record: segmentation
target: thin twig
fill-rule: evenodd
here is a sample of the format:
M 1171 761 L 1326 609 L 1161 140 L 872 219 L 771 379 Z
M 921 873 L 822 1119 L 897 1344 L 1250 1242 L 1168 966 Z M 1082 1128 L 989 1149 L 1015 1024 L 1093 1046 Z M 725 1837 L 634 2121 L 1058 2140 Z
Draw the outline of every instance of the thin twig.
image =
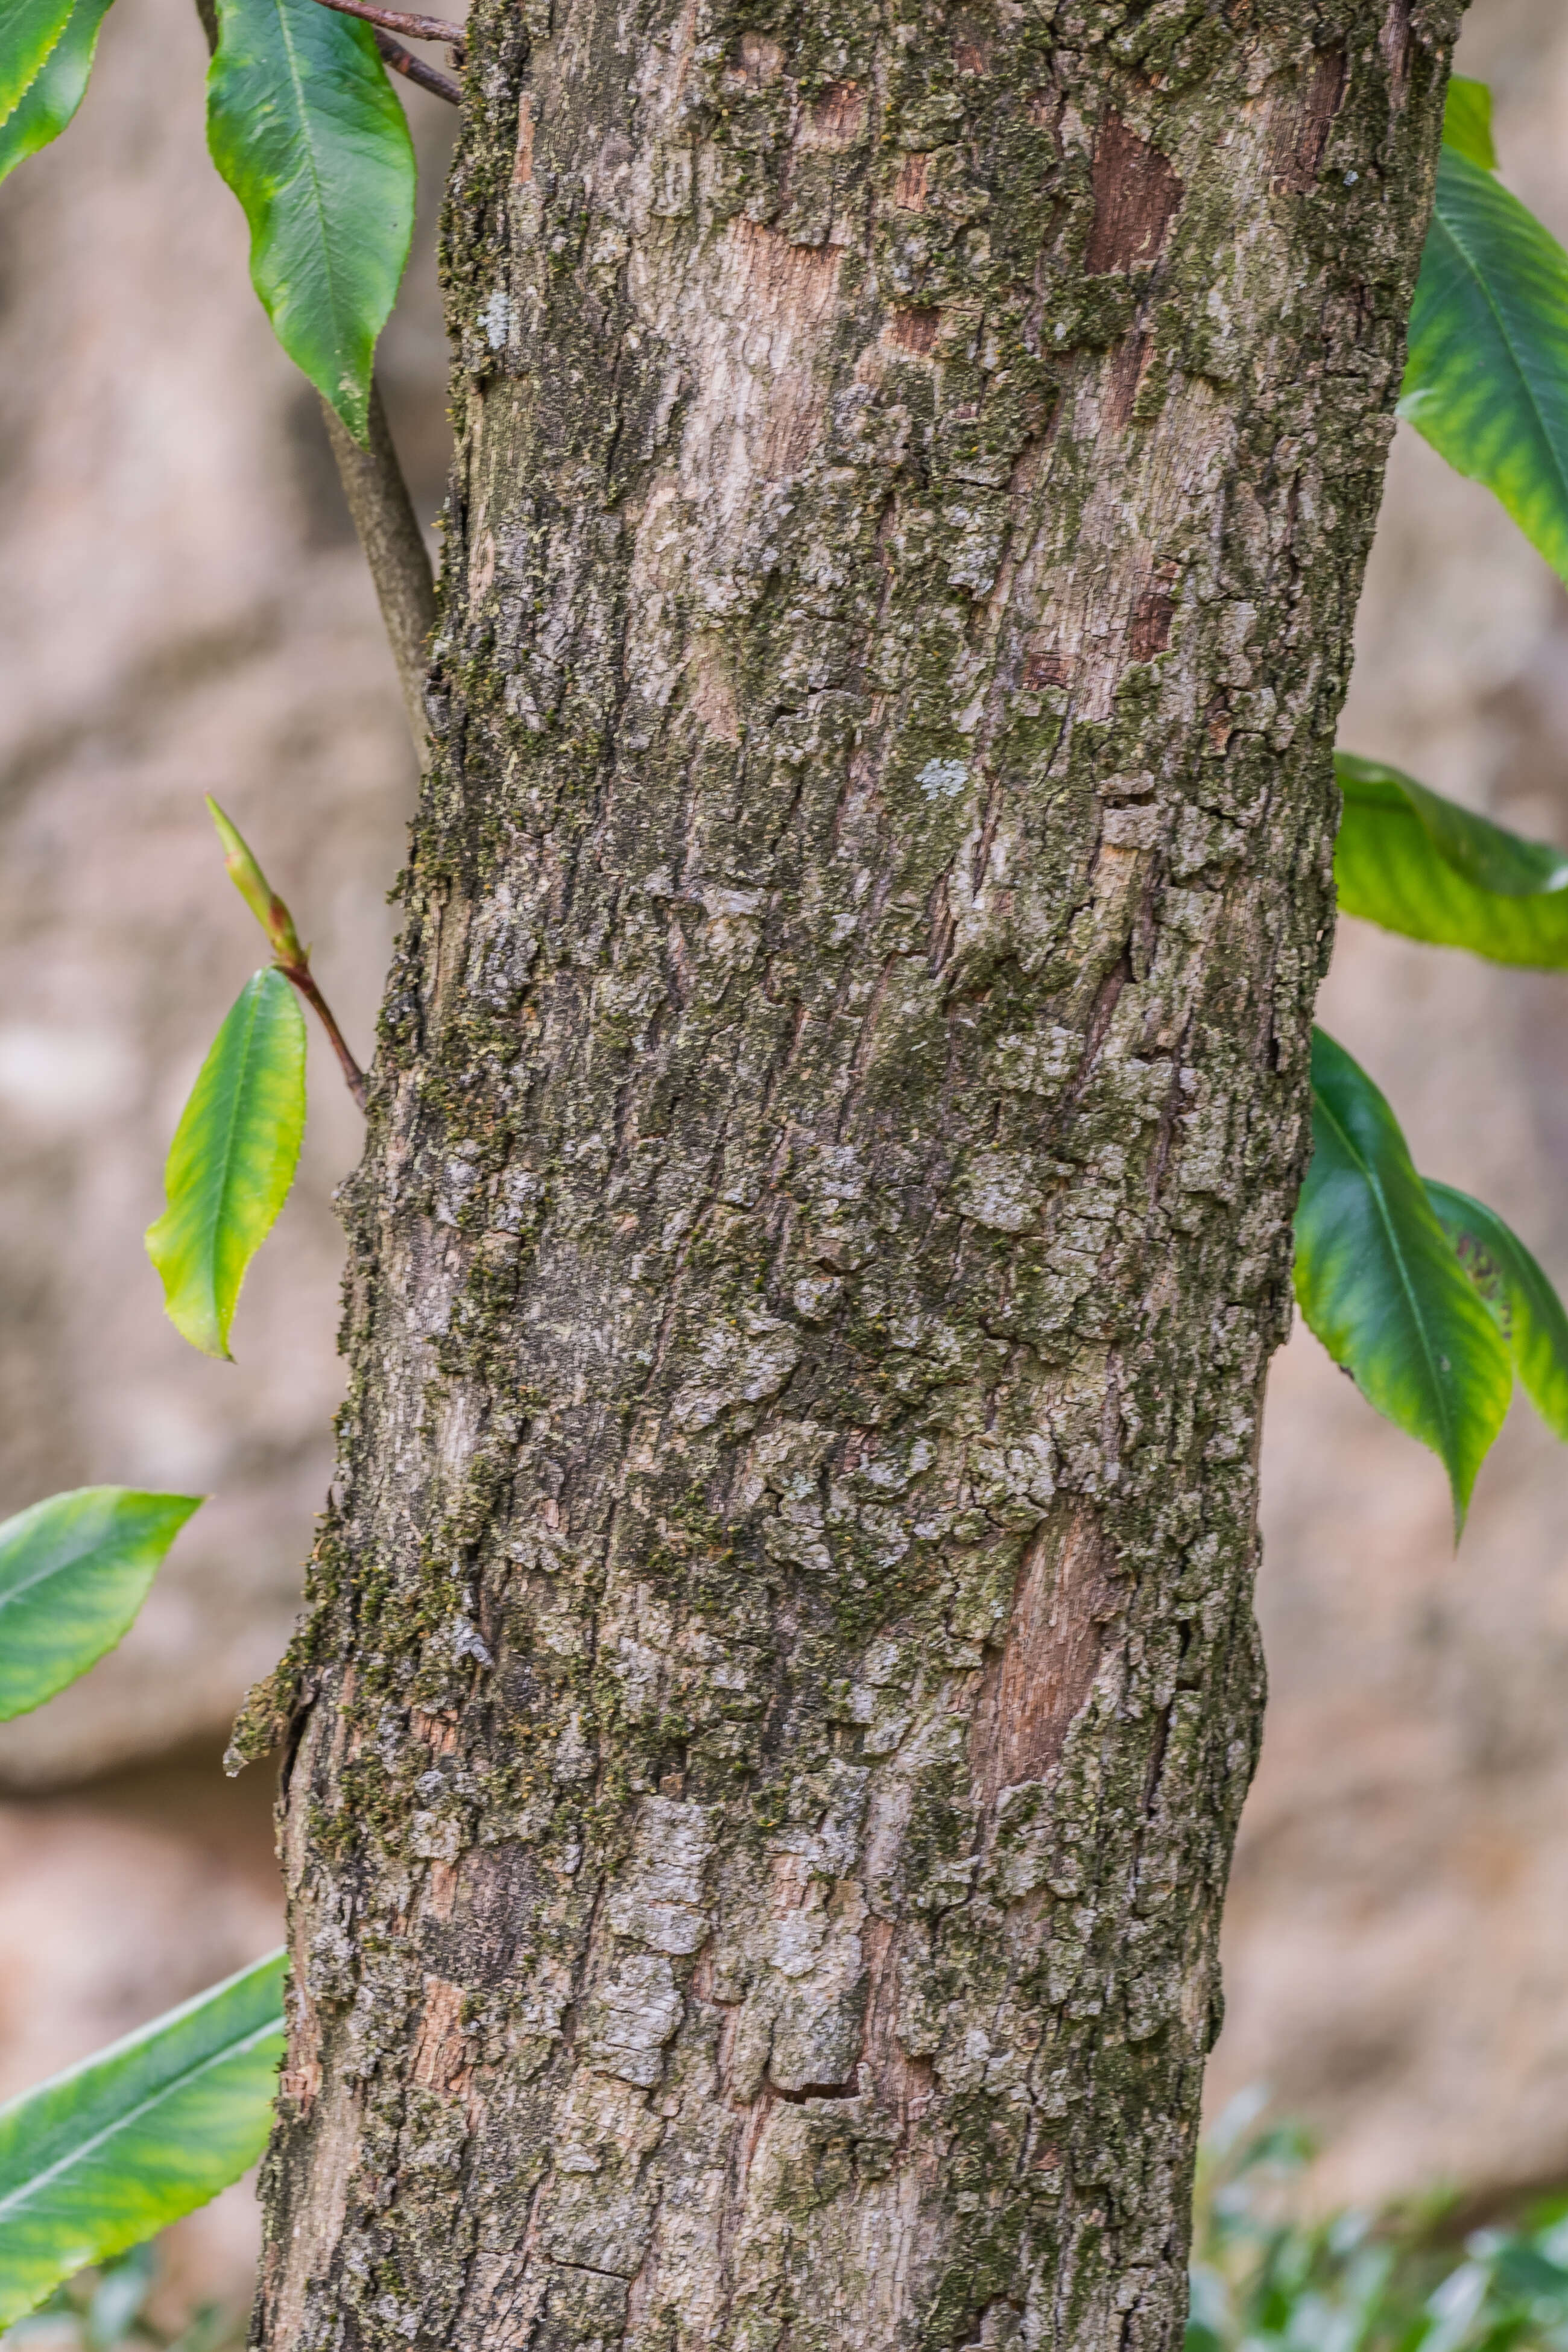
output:
M 326 401 L 321 404 L 352 518 L 368 562 L 401 683 L 407 715 L 422 771 L 428 762 L 428 741 L 424 703 L 427 643 L 436 623 L 436 595 L 431 563 L 388 427 L 378 383 L 373 380 L 368 414 L 369 446 L 361 447 Z
M 318 1015 L 333 1047 L 350 1091 L 362 1113 L 367 1112 L 367 1083 L 307 964 L 296 964 L 279 960 L 278 967 Z
M 388 427 L 378 384 L 373 377 L 368 410 L 369 446 L 362 449 L 324 398 L 321 408 L 346 500 L 370 570 L 397 670 L 421 772 L 429 765 L 429 741 L 424 705 L 427 643 L 436 623 L 436 594 L 430 559 Z M 196 0 L 196 9 L 210 52 L 216 52 L 219 36 L 215 0 Z
M 245 838 L 210 793 L 205 800 L 224 850 L 226 866 L 232 881 L 261 928 L 273 951 L 275 966 L 319 1015 L 336 1054 L 349 1087 L 363 1113 L 367 1109 L 366 1082 L 310 971 L 310 950 L 300 940 L 289 908 L 271 887 Z
M 466 35 L 463 26 L 442 19 L 372 5 L 374 0 L 321 0 L 321 5 L 349 14 L 401 37 L 438 43 L 460 52 L 466 48 Z
M 455 79 L 406 50 L 388 34 L 377 27 L 374 36 L 378 49 L 387 67 L 455 106 L 460 106 L 462 101 L 461 88 Z M 339 5 L 339 0 L 326 0 L 326 5 Z

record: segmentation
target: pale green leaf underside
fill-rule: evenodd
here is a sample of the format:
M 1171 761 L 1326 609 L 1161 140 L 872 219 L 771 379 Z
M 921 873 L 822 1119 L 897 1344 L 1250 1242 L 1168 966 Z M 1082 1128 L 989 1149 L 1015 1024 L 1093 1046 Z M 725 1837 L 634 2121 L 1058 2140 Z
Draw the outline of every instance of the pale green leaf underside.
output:
M 218 0 L 220 37 L 208 79 L 208 143 L 216 167 L 242 204 L 250 230 L 252 281 L 285 350 L 362 442 L 365 439 L 374 344 L 393 305 L 407 256 L 413 223 L 416 168 L 405 117 L 381 63 L 370 26 L 308 0 Z
M 61 37 L 71 12 L 71 0 L 0 0 L 0 126 L 4 125 L 39 75 Z
M 1446 96 L 1443 142 L 1482 170 L 1496 171 L 1498 162 L 1492 133 L 1492 94 L 1487 83 L 1454 74 L 1449 80 Z
M 1502 1332 L 1521 1381 L 1546 1423 L 1558 1437 L 1568 1441 L 1568 1318 L 1557 1293 L 1537 1260 L 1500 1216 L 1467 1193 L 1426 1179 L 1426 1191 L 1441 1225 Z
M 1559 575 L 1568 579 L 1568 257 L 1546 230 L 1488 171 L 1449 145 L 1440 154 L 1435 210 L 1425 248 L 1410 324 L 1409 355 L 1400 410 L 1456 469 L 1489 488 Z
M 202 1498 L 141 1492 L 119 1486 L 98 1486 L 56 1495 L 0 1524 L 0 1721 L 27 1712 L 74 1681 L 119 1642 L 130 1626 L 167 1550 Z
M 52 142 L 71 122 L 85 92 L 99 34 L 111 0 L 76 0 L 65 26 L 37 75 L 0 130 L 0 182 L 21 162 Z
M 284 2032 L 282 2007 L 284 1956 L 279 1952 L 73 2068 L 0 2107 L 0 2327 L 21 2318 L 73 2273 L 142 2240 L 205 2202 L 244 2173 L 264 2147 Z
M 1335 760 L 1344 806 L 1334 855 L 1336 885 L 1341 909 L 1415 939 L 1466 950 L 1496 961 L 1547 969 L 1568 969 L 1568 854 L 1506 830 L 1426 789 L 1394 769 L 1340 753 Z
M 163 1282 L 166 1311 L 184 1337 L 206 1354 L 226 1358 L 233 1314 L 248 1264 L 273 1224 L 289 1189 L 297 1162 L 305 1116 L 305 1038 L 302 1014 L 292 989 L 279 972 L 270 968 L 253 975 L 226 1018 L 185 1107 L 171 1147 L 165 1171 L 166 1213 L 147 1231 L 147 1250 Z
M 1313 1150 L 1296 1219 L 1296 1291 L 1307 1324 L 1378 1410 L 1439 1455 L 1449 1476 L 1457 1527 L 1462 1525 L 1477 1472 L 1506 1413 L 1512 1387 L 1508 1346 L 1437 1222 L 1388 1104 L 1344 1049 L 1320 1030 L 1312 1034 Z

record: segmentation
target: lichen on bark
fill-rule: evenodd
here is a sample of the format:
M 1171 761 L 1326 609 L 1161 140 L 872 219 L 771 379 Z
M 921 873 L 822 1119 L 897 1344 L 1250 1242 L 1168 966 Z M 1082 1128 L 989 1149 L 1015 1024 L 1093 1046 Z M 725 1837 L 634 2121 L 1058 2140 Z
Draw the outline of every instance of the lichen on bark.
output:
M 530 0 L 517 12 L 480 0 L 446 234 L 458 437 L 431 708 L 437 755 L 417 819 L 364 1166 L 353 1183 L 342 1465 L 282 1703 L 293 1707 L 283 1825 L 296 1977 L 257 2339 L 267 2347 L 867 2352 L 1173 2340 L 1201 2071 L 1218 2018 L 1217 1915 L 1262 1706 L 1251 1598 L 1260 1384 L 1288 1315 L 1290 1216 L 1306 1147 L 1306 1037 L 1331 927 L 1331 742 L 1426 210 L 1455 8 L 1398 0 Z

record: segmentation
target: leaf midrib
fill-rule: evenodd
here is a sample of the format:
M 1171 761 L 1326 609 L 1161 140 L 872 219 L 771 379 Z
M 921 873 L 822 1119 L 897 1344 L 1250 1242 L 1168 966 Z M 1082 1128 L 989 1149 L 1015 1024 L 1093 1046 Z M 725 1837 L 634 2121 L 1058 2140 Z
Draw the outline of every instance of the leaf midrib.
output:
M 139 2120 L 216 2066 L 244 2053 L 266 2037 L 278 2032 L 286 2022 L 280 2003 L 276 2014 L 174 2076 L 127 2112 L 101 2126 L 46 2168 L 10 2191 L 0 2191 L 0 2224 L 36 2193 L 69 2169 L 85 2164 L 98 2149 L 117 2135 L 132 2128 Z
M 217 1237 L 228 1220 L 231 1197 L 235 1186 L 236 1135 L 241 1125 L 241 1105 L 246 1094 L 257 1026 L 268 975 L 263 972 L 255 982 L 247 984 L 247 994 L 253 987 L 234 1078 L 228 1095 L 219 1181 L 213 1193 L 214 1205 L 211 1216 L 203 1219 L 201 1233 L 206 1285 L 220 1335 L 226 1346 L 226 1332 L 217 1294 Z
M 1568 879 L 1552 888 L 1514 895 L 1492 890 L 1474 881 L 1449 860 L 1416 811 L 1406 802 L 1398 814 L 1432 861 L 1425 873 L 1404 844 L 1393 856 L 1363 853 L 1376 869 L 1379 884 L 1401 908 L 1408 906 L 1416 910 L 1405 921 L 1395 921 L 1389 911 L 1368 913 L 1341 901 L 1344 913 L 1416 940 L 1491 958 L 1517 969 L 1563 970 L 1563 932 L 1560 905 L 1568 890 Z M 1451 912 L 1458 937 L 1440 938 L 1426 918 L 1426 908 L 1435 901 Z M 1380 820 L 1395 814 L 1384 805 L 1377 810 Z M 1512 953 L 1502 953 L 1500 939 Z
M 326 205 L 316 148 L 311 133 L 311 119 L 294 43 L 288 25 L 288 0 L 271 0 L 286 56 L 300 131 L 301 143 L 308 158 L 314 211 L 317 221 L 337 357 L 341 364 L 345 363 L 344 310 L 340 301 L 332 245 L 328 232 Z
M 52 1578 L 93 1562 L 98 1555 L 107 1555 L 111 1563 L 115 1558 L 111 1543 L 100 1541 L 40 1568 L 19 1582 L 0 1585 L 0 1612 Z M 122 1555 L 120 1564 L 129 1566 L 133 1564 Z
M 6 1584 L 0 1580 L 0 1612 L 51 1578 L 105 1557 L 110 1563 L 139 1570 L 142 1563 L 132 1555 L 156 1545 L 163 1529 L 143 1525 L 140 1532 L 121 1543 L 112 1530 L 87 1542 L 82 1548 L 39 1568 L 20 1581 Z M 176 1526 L 152 1563 L 153 1570 L 181 1529 Z M 5 1576 L 4 1565 L 0 1562 L 0 1580 Z M 185 1512 L 185 1519 L 194 1515 L 194 1510 Z
M 1497 304 L 1484 274 L 1458 228 L 1444 213 L 1440 188 L 1434 212 L 1434 223 L 1450 241 L 1472 279 L 1492 318 L 1514 369 L 1549 458 L 1564 507 L 1568 509 L 1568 477 L 1547 420 L 1521 360 L 1506 315 Z
M 1319 1108 L 1363 1179 L 1373 1200 L 1429 1371 L 1431 1383 L 1450 1449 L 1458 1456 L 1458 1430 L 1431 1347 L 1416 1294 L 1379 1176 L 1349 1131 L 1321 1087 L 1316 1090 Z

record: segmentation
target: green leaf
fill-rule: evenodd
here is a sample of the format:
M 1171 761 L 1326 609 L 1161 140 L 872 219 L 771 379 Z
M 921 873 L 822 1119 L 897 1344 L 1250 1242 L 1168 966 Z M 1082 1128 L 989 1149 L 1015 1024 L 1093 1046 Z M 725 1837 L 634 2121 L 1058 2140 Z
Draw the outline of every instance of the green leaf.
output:
M 1443 860 L 1478 889 L 1510 897 L 1524 898 L 1559 891 L 1568 883 L 1568 853 L 1515 834 L 1423 785 L 1399 770 L 1344 753 L 1336 753 L 1336 775 L 1348 800 L 1352 797 L 1370 809 L 1406 803 Z
M 8 2326 L 37 2306 L 62 2280 L 150 2235 L 204 2203 L 244 2173 L 264 2147 L 284 2032 L 282 2000 L 285 1956 L 279 1951 L 0 2109 L 0 2326 Z
M 1387 1101 L 1352 1058 L 1322 1031 L 1315 1029 L 1312 1041 L 1313 1150 L 1296 1219 L 1296 1292 L 1308 1326 L 1377 1409 L 1438 1454 L 1449 1475 L 1457 1532 L 1462 1526 L 1477 1472 L 1507 1412 L 1512 1382 L 1507 1345 L 1437 1222 Z
M 1425 1189 L 1440 1224 L 1505 1338 L 1521 1381 L 1553 1433 L 1568 1442 L 1568 1317 L 1555 1289 L 1535 1258 L 1497 1213 L 1465 1193 L 1427 1178 Z
M 164 1285 L 166 1313 L 190 1344 L 210 1355 L 227 1359 L 230 1325 L 247 1265 L 275 1221 L 292 1182 L 305 1116 L 305 1038 L 303 1019 L 294 992 L 279 972 L 270 969 L 254 974 L 226 1018 L 185 1107 L 171 1147 L 165 1171 L 166 1212 L 146 1233 L 147 1250 Z
M 28 156 L 51 142 L 71 121 L 85 92 L 99 34 L 110 0 L 78 0 L 47 57 L 0 130 L 0 181 Z
M 133 1621 L 163 1558 L 203 1498 L 142 1492 L 110 1485 L 55 1495 L 0 1524 L 0 1721 L 34 1708 L 78 1678 L 119 1642 Z
M 72 0 L 0 0 L 0 127 L 5 123 L 40 74 L 63 33 L 72 7 Z
M 1446 97 L 1443 133 L 1443 142 L 1484 171 L 1496 171 L 1498 163 L 1492 133 L 1492 94 L 1487 83 L 1456 75 L 1450 78 Z
M 374 345 L 394 302 L 406 260 L 413 222 L 416 167 L 405 118 L 381 63 L 370 26 L 309 0 L 218 0 L 219 40 L 208 79 L 208 142 L 216 165 L 244 207 L 251 235 L 251 278 L 282 346 L 363 444 L 368 440 L 368 404 Z
M 1547 231 L 1489 172 L 1450 145 L 1439 157 L 1435 210 L 1425 249 L 1411 317 L 1408 361 L 1400 410 L 1457 470 L 1490 488 L 1551 565 L 1568 580 L 1568 257 Z
M 1568 853 L 1516 835 L 1432 792 L 1395 769 L 1339 753 L 1335 764 L 1344 804 L 1335 851 L 1336 883 L 1341 909 L 1415 939 L 1457 947 L 1500 962 L 1547 969 L 1568 969 Z

